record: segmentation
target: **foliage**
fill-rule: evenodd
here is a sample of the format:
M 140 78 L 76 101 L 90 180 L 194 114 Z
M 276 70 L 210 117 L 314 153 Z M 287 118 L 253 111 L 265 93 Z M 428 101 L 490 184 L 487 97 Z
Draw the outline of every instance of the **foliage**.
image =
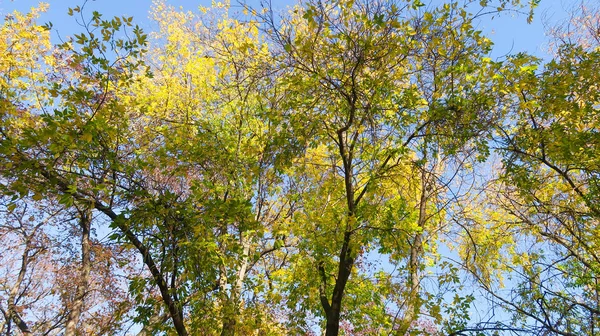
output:
M 0 256 L 0 301 L 4 334 L 124 334 L 134 325 L 141 335 L 267 335 L 323 333 L 327 335 L 457 335 L 511 332 L 594 334 L 598 327 L 598 219 L 600 215 L 598 160 L 599 52 L 589 9 L 572 21 L 587 28 L 581 35 L 557 27 L 555 58 L 547 63 L 525 54 L 508 55 L 504 60 L 491 60 L 492 41 L 475 28 L 488 7 L 498 11 L 535 8 L 539 1 L 479 1 L 482 11 L 472 14 L 472 1 L 426 6 L 420 1 L 308 0 L 279 15 L 271 8 L 235 10 L 229 3 L 216 2 L 195 12 L 177 10 L 164 1 L 155 1 L 150 14 L 158 29 L 148 36 L 128 17 L 107 18 L 82 6 L 69 9 L 68 15 L 77 16 L 83 30 L 57 45 L 50 44 L 50 26 L 35 23 L 47 6 L 7 16 L 0 29 L 0 240 L 8 252 Z M 503 307 L 513 320 L 476 320 L 473 307 L 484 299 L 471 280 L 491 298 L 490 308 Z M 499 167 L 491 169 L 494 158 L 503 160 Z
M 495 217 L 491 220 L 479 219 L 482 228 L 498 227 L 492 241 L 496 251 L 491 258 L 480 251 L 475 258 L 484 264 L 492 260 L 492 267 L 511 280 L 512 286 L 502 291 L 486 280 L 486 288 L 513 316 L 512 324 L 534 332 L 548 332 L 566 335 L 594 335 L 598 329 L 597 273 L 598 269 L 596 248 L 598 216 L 598 165 L 597 154 L 599 141 L 597 71 L 600 60 L 597 45 L 597 32 L 591 24 L 595 24 L 593 9 L 582 7 L 579 12 L 586 16 L 572 18 L 571 22 L 579 25 L 581 36 L 570 33 L 562 25 L 554 31 L 558 48 L 554 59 L 545 64 L 540 71 L 522 71 L 507 90 L 514 101 L 507 122 L 500 127 L 498 137 L 498 152 L 502 154 L 503 164 L 499 179 L 490 186 L 488 213 Z M 529 65 L 521 68 L 536 67 L 540 61 L 532 59 Z M 478 276 L 489 280 L 483 271 L 477 271 Z

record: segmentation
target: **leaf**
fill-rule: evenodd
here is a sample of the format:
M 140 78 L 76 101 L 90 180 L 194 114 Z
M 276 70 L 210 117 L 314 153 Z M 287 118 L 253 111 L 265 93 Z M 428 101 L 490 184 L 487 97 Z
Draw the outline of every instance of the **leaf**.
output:
M 87 132 L 85 132 L 81 135 L 81 139 L 86 142 L 91 142 L 93 137 L 91 133 Z

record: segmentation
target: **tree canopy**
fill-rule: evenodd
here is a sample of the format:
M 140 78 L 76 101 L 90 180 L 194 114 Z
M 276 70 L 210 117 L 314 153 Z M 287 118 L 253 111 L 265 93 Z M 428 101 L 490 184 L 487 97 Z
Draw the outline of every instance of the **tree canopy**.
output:
M 57 44 L 51 43 L 52 24 L 39 21 L 48 5 L 6 15 L 0 28 L 0 240 L 4 249 L 0 256 L 0 335 L 473 335 L 526 334 L 595 335 L 600 329 L 600 230 L 600 173 L 599 8 L 582 5 L 574 10 L 570 21 L 550 28 L 552 56 L 545 60 L 521 52 L 492 60 L 493 41 L 477 28 L 479 21 L 505 11 L 524 12 L 523 20 L 531 20 L 539 1 L 451 1 L 425 6 L 422 1 L 304 0 L 282 11 L 267 3 L 257 7 L 216 2 L 195 12 L 175 8 L 165 1 L 154 1 L 150 16 L 157 30 L 144 32 L 130 16 L 107 18 L 83 5 L 68 9 L 68 16 L 77 16 L 81 30 Z

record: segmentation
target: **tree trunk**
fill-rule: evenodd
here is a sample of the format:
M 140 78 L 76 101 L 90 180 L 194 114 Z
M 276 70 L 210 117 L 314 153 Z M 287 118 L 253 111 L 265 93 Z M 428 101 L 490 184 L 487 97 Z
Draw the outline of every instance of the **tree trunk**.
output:
M 243 284 L 248 267 L 249 261 L 250 241 L 249 237 L 246 237 L 243 232 L 240 232 L 240 243 L 243 247 L 242 260 L 237 273 L 235 284 L 231 289 L 231 293 L 228 299 L 225 303 L 226 306 L 223 315 L 223 324 L 221 336 L 234 336 L 236 332 L 237 316 L 239 313 L 241 308 L 241 296 L 243 288 Z
M 149 250 L 127 226 L 125 217 L 121 215 L 117 215 L 111 208 L 98 201 L 94 201 L 94 206 L 97 210 L 107 215 L 118 228 L 124 233 L 126 237 L 137 249 L 143 258 L 143 262 L 148 268 L 160 291 L 163 301 L 166 305 L 176 331 L 178 336 L 189 336 L 185 326 L 182 308 L 174 301 L 171 295 L 167 284 L 162 273 L 152 257 Z M 61 188 L 68 190 L 68 186 L 62 182 Z M 76 194 L 75 197 L 79 199 L 85 200 L 85 197 Z
M 350 247 L 351 233 L 350 231 L 346 231 L 342 248 L 340 254 L 340 261 L 338 269 L 338 273 L 329 309 L 327 313 L 326 336 L 337 336 L 339 333 L 340 318 L 342 306 L 342 301 L 345 290 L 345 287 L 349 278 L 355 259 Z
M 140 331 L 136 336 L 151 336 L 152 334 L 152 329 L 153 329 L 158 325 L 164 323 L 168 320 L 169 316 L 166 314 L 161 314 L 160 312 L 156 312 L 156 314 L 151 317 L 148 324 L 143 326 L 143 327 Z
M 126 217 L 122 215 L 117 215 L 110 206 L 104 204 L 98 200 L 93 200 L 93 207 L 110 218 L 113 223 L 123 233 L 130 243 L 134 245 L 142 257 L 144 263 L 148 268 L 156 284 L 160 291 L 163 301 L 167 307 L 177 333 L 180 336 L 187 336 L 188 334 L 185 326 L 183 310 L 173 299 L 163 275 L 152 257 L 149 249 L 135 234 L 128 226 Z M 54 172 L 42 168 L 39 173 L 46 178 L 52 185 L 56 185 L 59 189 L 66 194 L 70 195 L 76 200 L 86 202 L 90 201 L 89 196 L 83 194 L 78 191 L 72 191 L 69 184 L 60 176 Z M 21 155 L 22 159 L 29 163 L 34 161 L 25 156 Z
M 25 321 L 23 321 L 21 317 L 16 311 L 14 305 L 9 306 L 9 308 L 12 322 L 13 320 L 23 335 L 33 335 Z
M 7 334 L 10 334 L 10 321 L 14 322 L 23 335 L 33 335 L 29 328 L 27 324 L 21 317 L 17 310 L 16 304 L 17 298 L 21 285 L 24 281 L 27 270 L 31 258 L 29 254 L 31 250 L 31 237 L 27 237 L 27 241 L 25 245 L 25 248 L 21 262 L 21 267 L 16 282 L 9 292 L 8 305 L 8 317 L 7 322 L 8 328 Z
M 352 225 L 356 215 L 356 207 L 358 202 L 355 198 L 355 193 L 353 177 L 353 142 L 349 147 L 344 136 L 353 122 L 355 109 L 354 106 L 354 101 L 351 101 L 351 111 L 348 121 L 345 126 L 337 131 L 339 153 L 343 163 L 345 195 L 347 206 L 347 219 L 342 246 L 339 256 L 338 272 L 330 304 L 322 306 L 326 312 L 326 336 L 337 336 L 339 332 L 340 319 L 343 297 L 345 292 L 345 288 L 351 273 L 356 256 L 356 251 L 353 251 L 351 244 L 352 233 L 354 229 Z M 357 134 L 355 131 L 353 138 L 356 139 Z M 322 300 L 322 305 L 324 304 L 326 300 Z
M 235 317 L 231 316 L 230 312 L 229 310 L 233 307 L 228 307 L 226 312 L 224 313 L 223 320 L 223 326 L 222 331 L 220 335 L 223 336 L 234 336 L 235 334 L 236 321 Z
M 90 235 L 92 215 L 90 207 L 89 208 L 79 211 L 80 218 L 79 225 L 82 231 L 81 242 L 81 268 L 77 282 L 76 294 L 74 300 L 71 304 L 71 309 L 67 318 L 65 332 L 65 336 L 72 336 L 76 335 L 78 324 L 82 313 L 84 301 L 88 291 L 91 265 Z

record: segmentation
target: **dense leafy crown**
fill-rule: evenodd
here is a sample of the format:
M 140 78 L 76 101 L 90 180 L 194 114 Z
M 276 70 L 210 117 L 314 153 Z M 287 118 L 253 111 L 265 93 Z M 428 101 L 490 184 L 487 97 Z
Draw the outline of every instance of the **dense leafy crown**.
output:
M 157 28 L 147 36 L 130 17 L 105 18 L 85 5 L 68 9 L 82 29 L 54 46 L 51 42 L 52 26 L 37 23 L 47 5 L 6 16 L 0 28 L 0 240 L 7 250 L 0 255 L 0 333 L 8 335 L 218 335 L 489 335 L 518 333 L 576 335 L 596 335 L 600 321 L 599 283 L 600 152 L 598 10 L 583 5 L 573 13 L 572 20 L 551 30 L 553 59 L 546 61 L 521 53 L 492 60 L 493 42 L 477 29 L 478 22 L 507 11 L 533 10 L 540 1 L 451 1 L 426 6 L 422 1 L 306 0 L 284 10 L 216 2 L 193 13 L 155 0 L 150 15 Z

